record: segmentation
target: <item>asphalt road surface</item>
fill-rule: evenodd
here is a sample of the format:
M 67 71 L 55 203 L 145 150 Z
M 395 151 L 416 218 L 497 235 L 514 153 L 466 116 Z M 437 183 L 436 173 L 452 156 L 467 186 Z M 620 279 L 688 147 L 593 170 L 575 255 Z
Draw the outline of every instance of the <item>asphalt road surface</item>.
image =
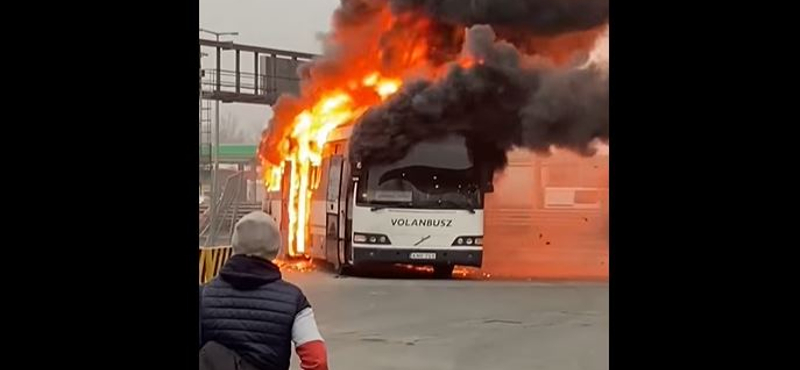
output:
M 350 370 L 395 369 L 400 370 L 419 369 L 432 370 L 513 369 L 608 370 L 608 285 L 603 283 L 548 283 L 519 281 L 435 280 L 422 273 L 406 273 L 400 278 L 385 278 L 398 275 L 392 272 L 382 277 L 337 277 L 331 273 L 320 271 L 302 272 L 286 271 L 283 276 L 304 290 L 314 308 L 319 326 L 328 346 L 330 368 Z M 299 369 L 295 356 L 291 369 Z

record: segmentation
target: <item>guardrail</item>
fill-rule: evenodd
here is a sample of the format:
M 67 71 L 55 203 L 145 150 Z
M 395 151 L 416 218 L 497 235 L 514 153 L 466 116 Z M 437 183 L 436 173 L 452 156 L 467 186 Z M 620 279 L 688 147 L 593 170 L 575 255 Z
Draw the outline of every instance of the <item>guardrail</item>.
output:
M 220 247 L 200 247 L 199 252 L 199 283 L 204 284 L 208 282 L 218 275 L 221 268 L 230 257 L 232 254 L 232 246 L 222 246 Z
M 228 208 L 238 200 L 240 193 L 244 172 L 240 171 L 228 177 L 222 190 L 222 194 L 216 204 L 216 209 L 213 215 L 209 212 L 201 216 L 199 225 L 200 231 L 200 237 L 205 237 L 207 241 L 203 244 L 210 247 L 217 242 L 217 236 L 220 230 Z

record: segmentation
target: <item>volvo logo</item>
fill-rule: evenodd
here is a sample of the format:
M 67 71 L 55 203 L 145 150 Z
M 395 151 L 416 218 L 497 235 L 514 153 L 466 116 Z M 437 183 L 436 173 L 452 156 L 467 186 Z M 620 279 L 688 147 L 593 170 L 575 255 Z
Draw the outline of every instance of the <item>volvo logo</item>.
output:
M 417 246 L 423 242 L 431 237 L 431 235 L 428 235 L 422 238 L 413 245 L 416 246 Z

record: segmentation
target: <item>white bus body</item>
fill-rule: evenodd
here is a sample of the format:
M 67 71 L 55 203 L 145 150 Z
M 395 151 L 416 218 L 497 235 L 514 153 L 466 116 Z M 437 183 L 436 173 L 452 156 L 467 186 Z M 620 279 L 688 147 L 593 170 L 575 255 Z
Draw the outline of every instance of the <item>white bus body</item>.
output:
M 463 138 L 453 137 L 443 141 L 419 143 L 401 160 L 387 165 L 371 166 L 350 162 L 347 157 L 350 128 L 335 130 L 330 136 L 324 152 L 319 184 L 312 197 L 309 225 L 310 235 L 305 253 L 316 259 L 328 261 L 338 269 L 370 263 L 397 263 L 433 266 L 437 272 L 448 276 L 454 265 L 481 266 L 483 247 L 483 194 L 488 188 L 481 185 L 480 169 L 475 168 L 470 160 Z M 274 213 L 280 211 L 273 196 L 270 205 Z

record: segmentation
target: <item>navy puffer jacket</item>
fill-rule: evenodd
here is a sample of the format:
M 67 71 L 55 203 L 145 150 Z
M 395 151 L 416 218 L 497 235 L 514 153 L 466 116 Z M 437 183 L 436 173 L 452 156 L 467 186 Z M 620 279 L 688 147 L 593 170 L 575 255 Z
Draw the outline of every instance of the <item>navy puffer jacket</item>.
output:
M 268 260 L 234 254 L 226 263 L 221 270 L 218 278 L 214 279 L 204 288 L 201 315 L 201 346 L 210 341 L 217 342 L 234 351 L 261 370 L 285 370 L 289 368 L 291 353 L 292 327 L 297 313 L 310 306 L 305 296 L 299 288 L 282 280 L 279 268 Z

